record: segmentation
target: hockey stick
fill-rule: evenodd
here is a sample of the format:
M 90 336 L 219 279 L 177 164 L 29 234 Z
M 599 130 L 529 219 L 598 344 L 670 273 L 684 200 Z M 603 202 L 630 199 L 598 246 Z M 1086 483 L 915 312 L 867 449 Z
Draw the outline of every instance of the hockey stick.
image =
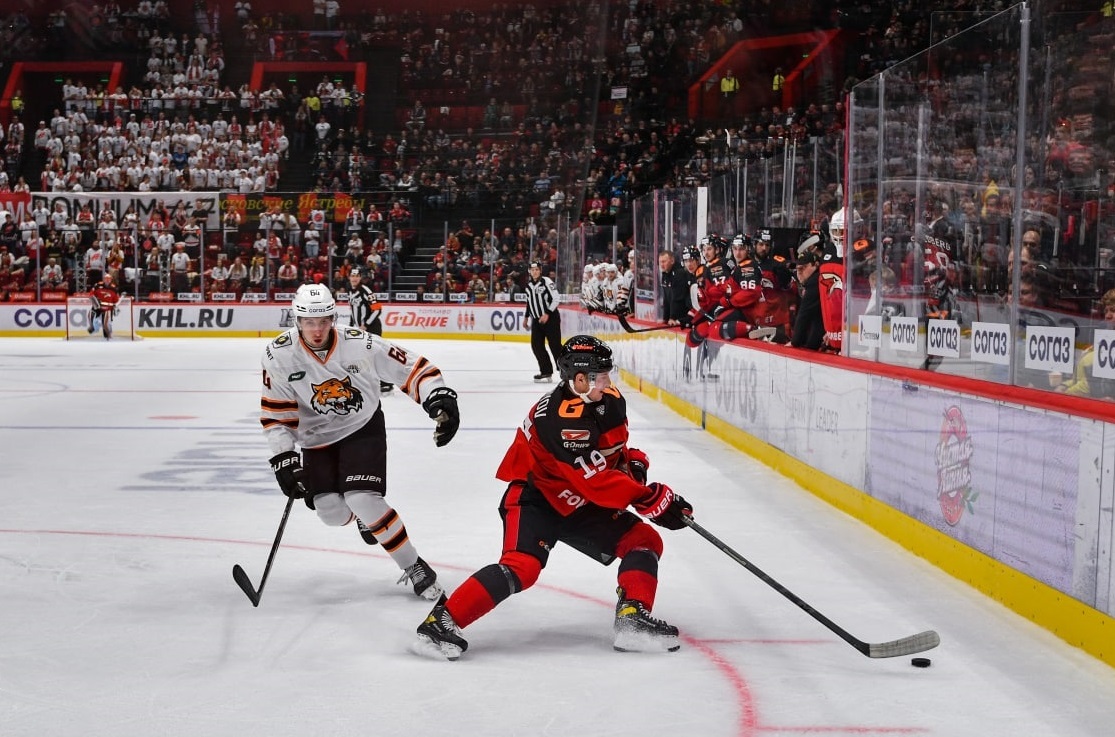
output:
M 615 315 L 623 328 L 628 333 L 639 333 L 679 327 L 678 325 L 665 324 L 644 328 L 635 328 L 630 325 L 625 315 L 616 314 Z
M 258 607 L 262 593 L 283 534 L 295 497 L 289 497 L 266 563 L 259 588 L 255 589 L 243 568 L 238 563 L 233 566 L 233 576 L 234 580 L 247 596 L 254 607 Z
M 836 624 L 720 540 L 696 522 L 690 517 L 684 516 L 684 523 L 749 571 L 781 594 L 867 657 L 874 658 L 886 658 L 903 656 L 921 652 L 934 648 L 940 644 L 940 638 L 937 632 L 929 630 L 897 640 L 881 643 L 869 643 L 858 639 Z

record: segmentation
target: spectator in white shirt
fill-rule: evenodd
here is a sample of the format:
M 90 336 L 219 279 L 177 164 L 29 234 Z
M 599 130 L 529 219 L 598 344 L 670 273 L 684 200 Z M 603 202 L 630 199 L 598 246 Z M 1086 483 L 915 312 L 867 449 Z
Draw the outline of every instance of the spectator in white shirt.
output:
M 316 258 L 320 252 L 320 232 L 316 229 L 312 227 L 307 227 L 304 232 L 303 239 L 304 243 L 303 248 L 304 255 L 308 258 Z
M 186 292 L 189 288 L 189 278 L 188 274 L 190 265 L 190 258 L 185 250 L 186 244 L 179 241 L 174 244 L 175 249 L 170 258 L 171 282 L 171 289 L 175 292 Z
M 315 130 L 317 138 L 317 146 L 319 148 L 328 141 L 331 128 L 331 126 L 324 115 L 320 115 L 318 121 L 315 125 Z

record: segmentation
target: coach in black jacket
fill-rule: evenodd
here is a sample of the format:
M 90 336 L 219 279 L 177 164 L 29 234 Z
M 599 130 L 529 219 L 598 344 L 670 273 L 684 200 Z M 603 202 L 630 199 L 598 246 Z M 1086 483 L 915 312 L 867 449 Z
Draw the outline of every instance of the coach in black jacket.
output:
M 663 323 L 674 325 L 684 325 L 688 320 L 688 315 L 690 307 L 689 288 L 690 279 L 688 273 L 681 264 L 677 262 L 674 253 L 668 250 L 662 250 L 658 258 L 661 275 L 662 299 L 660 315 Z
M 801 297 L 791 335 L 791 346 L 813 350 L 820 349 L 825 333 L 822 315 L 819 288 L 819 265 L 817 255 L 810 250 L 798 255 L 795 267 L 795 273 L 800 286 Z

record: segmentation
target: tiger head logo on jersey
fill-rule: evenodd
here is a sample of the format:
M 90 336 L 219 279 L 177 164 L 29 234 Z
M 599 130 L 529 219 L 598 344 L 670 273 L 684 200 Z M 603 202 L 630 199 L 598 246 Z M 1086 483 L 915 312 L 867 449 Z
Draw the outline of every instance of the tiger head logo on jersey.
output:
M 351 412 L 361 410 L 363 403 L 363 397 L 359 390 L 352 385 L 351 377 L 346 377 L 342 379 L 331 378 L 319 384 L 312 384 L 313 394 L 311 401 L 311 405 L 316 412 L 323 414 L 334 412 L 340 415 L 346 415 Z

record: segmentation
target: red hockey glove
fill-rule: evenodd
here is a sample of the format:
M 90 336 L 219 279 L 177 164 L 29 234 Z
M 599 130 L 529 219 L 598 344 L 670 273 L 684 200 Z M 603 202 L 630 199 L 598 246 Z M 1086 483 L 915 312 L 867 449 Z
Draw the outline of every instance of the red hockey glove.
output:
M 692 514 L 692 506 L 682 497 L 674 493 L 671 488 L 664 484 L 654 482 L 648 485 L 648 493 L 646 497 L 633 505 L 634 509 L 654 523 L 667 529 L 676 530 L 685 527 L 684 518 Z

